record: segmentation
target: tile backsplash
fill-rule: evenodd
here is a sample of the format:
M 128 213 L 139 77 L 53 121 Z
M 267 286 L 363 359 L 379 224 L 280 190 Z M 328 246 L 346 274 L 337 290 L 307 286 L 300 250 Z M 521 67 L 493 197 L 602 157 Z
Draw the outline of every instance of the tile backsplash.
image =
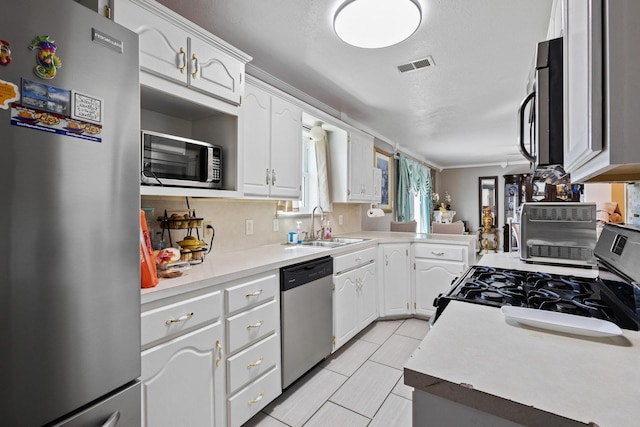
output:
M 309 231 L 311 224 L 310 215 L 288 216 L 276 216 L 277 201 L 273 200 L 219 199 L 189 199 L 189 207 L 195 210 L 197 217 L 202 217 L 206 221 L 210 221 L 215 230 L 215 236 L 213 244 L 213 251 L 236 251 L 258 246 L 281 243 L 285 243 L 288 232 L 296 230 L 296 221 L 302 221 L 301 231 Z M 325 219 L 331 221 L 332 230 L 334 235 L 344 234 L 361 230 L 361 204 L 353 204 L 333 203 L 333 211 L 325 214 Z M 141 207 L 154 207 L 154 217 L 162 216 L 165 210 L 187 212 L 186 198 L 173 197 L 158 197 L 142 196 Z M 180 240 L 184 237 L 186 230 L 171 230 L 173 242 Z M 245 223 L 248 219 L 253 220 L 253 235 L 245 235 Z M 279 231 L 273 231 L 273 221 L 277 218 Z M 319 216 L 316 216 L 315 225 L 316 229 L 320 228 Z M 152 234 L 160 230 L 156 220 Z M 339 217 L 342 217 L 343 223 L 339 225 Z M 165 241 L 169 241 L 165 233 Z M 202 239 L 202 229 L 199 235 Z

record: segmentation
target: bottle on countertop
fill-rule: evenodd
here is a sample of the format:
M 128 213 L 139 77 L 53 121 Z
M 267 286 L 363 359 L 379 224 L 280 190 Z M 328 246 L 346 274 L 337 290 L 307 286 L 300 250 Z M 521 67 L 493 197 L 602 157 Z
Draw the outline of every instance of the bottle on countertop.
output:
M 331 223 L 328 219 L 324 227 L 324 238 L 327 239 L 331 239 L 332 235 L 331 227 Z
M 301 244 L 302 242 L 301 224 L 301 221 L 297 221 L 297 244 Z

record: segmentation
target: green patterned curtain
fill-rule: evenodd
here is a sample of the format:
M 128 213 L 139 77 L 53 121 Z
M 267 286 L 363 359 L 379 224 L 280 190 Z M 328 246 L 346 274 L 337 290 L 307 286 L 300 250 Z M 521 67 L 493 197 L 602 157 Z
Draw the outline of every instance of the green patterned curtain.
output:
M 398 182 L 396 196 L 396 212 L 398 221 L 406 222 L 413 220 L 413 194 L 419 194 L 422 208 L 420 212 L 420 222 L 425 232 L 430 232 L 431 196 L 431 173 L 430 169 L 422 164 L 400 154 L 398 169 Z

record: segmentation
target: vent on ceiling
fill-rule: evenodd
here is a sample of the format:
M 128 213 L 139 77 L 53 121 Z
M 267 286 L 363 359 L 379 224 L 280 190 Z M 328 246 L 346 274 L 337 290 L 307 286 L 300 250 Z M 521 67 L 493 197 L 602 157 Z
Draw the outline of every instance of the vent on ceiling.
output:
M 427 67 L 434 66 L 435 64 L 431 56 L 427 56 L 427 57 L 420 59 L 412 61 L 408 63 L 397 66 L 398 70 L 403 73 Z

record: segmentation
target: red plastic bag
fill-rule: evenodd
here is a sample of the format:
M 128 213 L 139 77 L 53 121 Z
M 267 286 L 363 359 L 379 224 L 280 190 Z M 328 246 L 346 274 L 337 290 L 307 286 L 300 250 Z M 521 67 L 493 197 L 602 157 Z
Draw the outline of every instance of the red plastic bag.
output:
M 150 288 L 158 285 L 159 281 L 157 276 L 156 265 L 151 242 L 148 230 L 144 211 L 140 210 L 140 223 L 141 227 L 140 238 L 140 252 L 141 274 L 141 288 Z

